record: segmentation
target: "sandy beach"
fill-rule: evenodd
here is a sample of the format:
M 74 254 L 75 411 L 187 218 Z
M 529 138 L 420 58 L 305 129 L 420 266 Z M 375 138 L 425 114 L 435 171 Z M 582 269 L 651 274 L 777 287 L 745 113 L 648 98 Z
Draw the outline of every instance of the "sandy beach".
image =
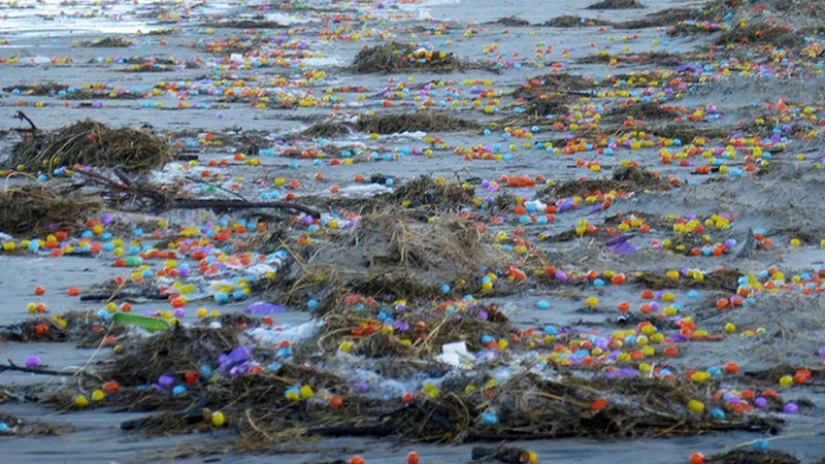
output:
M 0 1 L 0 266 L 0 431 L 9 462 L 354 463 L 403 463 L 414 450 L 423 462 L 615 462 L 641 458 L 648 463 L 825 461 L 825 304 L 825 239 L 822 136 L 824 8 L 815 1 L 542 1 L 393 0 L 381 2 Z M 479 447 L 499 450 L 478 459 Z

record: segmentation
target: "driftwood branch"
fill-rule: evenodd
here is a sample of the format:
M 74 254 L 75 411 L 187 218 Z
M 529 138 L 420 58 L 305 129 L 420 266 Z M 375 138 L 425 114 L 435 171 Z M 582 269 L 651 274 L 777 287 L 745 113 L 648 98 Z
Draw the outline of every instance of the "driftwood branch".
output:
M 78 170 L 77 173 L 90 178 L 98 182 L 106 185 L 115 190 L 131 194 L 134 199 L 143 198 L 149 198 L 157 203 L 164 204 L 169 201 L 168 197 L 161 193 L 142 187 L 134 182 L 122 169 L 116 168 L 113 172 L 121 182 L 119 182 L 95 172 L 88 170 Z
M 23 130 L 19 130 L 22 131 L 30 132 L 34 133 L 38 131 L 37 127 L 36 126 L 30 118 L 21 111 L 17 111 L 15 118 L 22 120 L 24 120 L 30 124 L 31 128 L 30 130 L 27 129 Z
M 0 365 L 0 372 L 11 371 L 29 373 L 41 375 L 60 376 L 73 376 L 77 374 L 75 371 L 71 372 L 65 372 L 47 369 L 36 368 L 32 368 L 21 366 L 15 365 L 9 358 L 8 365 Z
M 161 193 L 156 192 L 135 182 L 123 171 L 115 168 L 114 173 L 118 178 L 119 182 L 95 172 L 87 170 L 79 170 L 78 173 L 117 190 L 132 194 L 135 198 L 142 197 L 149 197 L 157 203 L 157 208 L 161 210 L 178 209 L 192 209 L 205 208 L 225 210 L 257 208 L 266 209 L 284 209 L 302 212 L 316 219 L 321 218 L 321 212 L 298 203 L 285 201 L 251 202 L 242 198 L 225 200 L 221 199 L 195 199 L 191 200 L 181 199 L 171 199 Z
M 139 293 L 123 292 L 116 292 L 111 294 L 94 294 L 80 295 L 80 301 L 99 301 L 122 300 L 130 301 L 149 300 L 168 300 L 170 296 L 162 294 Z

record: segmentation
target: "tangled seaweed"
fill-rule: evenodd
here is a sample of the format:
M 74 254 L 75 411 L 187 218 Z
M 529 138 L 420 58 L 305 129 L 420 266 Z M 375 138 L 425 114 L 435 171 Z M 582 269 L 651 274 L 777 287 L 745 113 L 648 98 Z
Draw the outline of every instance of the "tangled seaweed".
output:
M 82 46 L 90 47 L 103 48 L 117 48 L 128 47 L 134 44 L 132 41 L 127 39 L 113 36 L 105 37 L 104 38 L 80 42 Z
M 642 4 L 636 0 L 605 0 L 588 6 L 587 9 L 601 10 L 616 9 L 636 9 L 645 8 Z
M 738 449 L 706 457 L 705 463 L 722 464 L 798 464 L 802 462 L 799 459 L 788 453 L 777 450 L 772 450 L 764 451 Z
M 475 122 L 460 119 L 434 111 L 421 111 L 413 113 L 390 114 L 380 115 L 364 115 L 359 118 L 356 127 L 359 131 L 373 133 L 388 134 L 417 131 L 432 132 L 441 132 L 473 129 L 477 129 L 481 126 Z
M 561 15 L 563 16 L 556 17 L 542 23 L 542 26 L 549 27 L 567 28 L 601 26 L 609 24 L 611 22 L 602 19 L 586 18 L 573 15 Z
M 737 28 L 725 32 L 716 39 L 715 43 L 718 45 L 723 45 L 739 43 L 769 44 L 780 48 L 795 49 L 806 41 L 803 36 L 799 36 L 789 27 L 760 25 L 756 25 L 749 25 L 743 28 Z
M 199 400 L 175 398 L 166 393 L 148 390 L 136 394 L 146 404 L 149 397 L 161 398 L 156 404 L 163 412 L 149 418 L 124 422 L 121 427 L 126 430 L 152 434 L 182 433 L 211 428 L 207 420 L 218 407 L 245 439 L 244 445 L 265 448 L 300 430 L 306 439 L 312 436 L 345 436 L 394 437 L 408 441 L 447 443 L 571 437 L 603 438 L 610 437 L 662 437 L 740 429 L 757 431 L 772 428 L 772 422 L 752 417 L 723 421 L 710 420 L 701 416 L 691 416 L 683 406 L 694 392 L 690 386 L 677 386 L 646 379 L 612 380 L 607 387 L 603 380 L 563 377 L 557 380 L 546 380 L 535 374 L 523 374 L 498 384 L 485 375 L 458 376 L 407 401 L 374 399 L 354 393 L 346 380 L 314 369 L 285 365 L 276 371 L 244 375 L 200 384 Z M 289 397 L 288 390 L 296 385 L 310 385 L 328 394 L 347 394 L 346 401 L 334 408 L 313 393 L 302 400 Z M 496 409 L 503 422 L 493 425 L 483 422 L 482 415 L 491 409 Z M 267 407 L 261 407 L 261 399 L 265 399 Z
M 211 365 L 223 353 L 228 352 L 237 346 L 237 331 L 234 327 L 223 329 L 215 329 L 198 327 L 186 328 L 177 326 L 171 330 L 159 333 L 149 338 L 140 338 L 132 340 L 124 346 L 123 354 L 115 358 L 113 362 L 103 370 L 103 376 L 126 385 L 138 386 L 155 383 L 164 374 L 181 376 L 188 371 L 198 371 L 201 365 Z
M 451 54 L 438 51 L 427 50 L 410 43 L 405 44 L 396 42 L 390 42 L 385 44 L 361 50 L 356 56 L 353 63 L 353 70 L 358 73 L 389 73 L 417 69 L 428 69 L 434 71 L 447 71 L 462 68 L 466 65 Z
M 617 169 L 609 179 L 597 179 L 575 180 L 545 187 L 539 192 L 540 196 L 558 199 L 576 196 L 587 196 L 598 192 L 603 193 L 614 191 L 627 193 L 645 190 L 670 190 L 670 184 L 658 174 L 641 168 L 629 166 Z
M 120 167 L 129 172 L 140 172 L 159 167 L 172 159 L 172 150 L 168 142 L 147 132 L 130 128 L 113 129 L 101 123 L 90 120 L 83 120 L 49 133 L 34 133 L 17 144 L 5 164 L 6 168 L 23 169 L 34 172 L 41 171 L 51 172 L 59 167 L 71 167 L 75 165 L 103 167 Z
M 345 234 L 333 235 L 311 247 L 302 263 L 292 265 L 275 281 L 266 281 L 268 298 L 287 303 L 297 301 L 310 295 L 326 303 L 325 310 L 342 295 L 352 293 L 370 295 L 379 299 L 416 301 L 445 295 L 442 288 L 445 283 L 463 280 L 465 286 L 457 285 L 453 291 L 470 291 L 469 284 L 482 267 L 496 265 L 500 258 L 497 250 L 486 245 L 482 234 L 473 221 L 460 217 L 441 217 L 438 221 L 417 220 L 414 215 L 407 212 L 396 212 L 391 209 L 364 214 L 355 228 Z
M 69 186 L 62 184 L 53 185 L 45 184 L 31 184 L 12 187 L 6 186 L 0 194 L 0 210 L 4 212 L 0 217 L 0 230 L 12 233 L 32 233 L 43 232 L 52 233 L 58 230 L 70 231 L 80 226 L 86 217 L 92 215 L 103 206 L 103 201 L 96 197 L 84 195 L 70 190 Z

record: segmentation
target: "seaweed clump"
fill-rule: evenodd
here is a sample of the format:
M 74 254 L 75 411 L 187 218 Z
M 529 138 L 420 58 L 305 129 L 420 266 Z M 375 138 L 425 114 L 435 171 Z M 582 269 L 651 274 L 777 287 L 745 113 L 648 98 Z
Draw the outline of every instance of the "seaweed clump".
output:
M 332 236 L 316 244 L 308 252 L 309 256 L 300 266 L 294 265 L 282 271 L 279 280 L 269 282 L 265 293 L 268 299 L 290 304 L 311 296 L 323 302 L 322 309 L 329 310 L 339 299 L 341 295 L 353 293 L 367 295 L 379 300 L 396 300 L 419 301 L 444 296 L 443 285 L 448 282 L 455 283 L 449 290 L 455 292 L 473 291 L 478 269 L 485 267 L 497 267 L 500 258 L 498 250 L 485 245 L 484 236 L 472 220 L 445 214 L 436 215 L 430 220 L 420 217 L 428 209 L 444 207 L 434 203 L 439 193 L 434 189 L 430 192 L 423 191 L 410 197 L 424 207 L 419 211 L 395 211 L 393 206 L 367 213 L 360 217 L 358 224 L 346 233 Z M 450 188 L 455 201 L 465 202 L 467 193 Z M 443 193 L 447 188 L 438 187 Z
M 88 47 L 105 48 L 117 48 L 128 47 L 132 45 L 132 41 L 125 38 L 110 36 L 104 38 L 87 41 L 82 42 L 81 45 Z
M 176 326 L 173 329 L 158 333 L 148 338 L 142 337 L 133 339 L 123 347 L 123 354 L 115 358 L 113 362 L 103 370 L 103 376 L 126 385 L 143 385 L 156 383 L 162 375 L 181 375 L 189 371 L 199 371 L 201 365 L 212 366 L 222 354 L 228 353 L 238 345 L 237 332 L 235 328 L 216 329 L 200 327 L 187 328 Z
M 432 208 L 432 213 L 451 211 L 457 212 L 460 208 L 472 205 L 475 190 L 469 186 L 465 186 L 453 181 L 448 181 L 442 178 L 434 179 L 430 176 L 422 176 L 404 184 L 389 195 L 393 202 L 404 205 L 408 208 Z
M 627 193 L 645 190 L 666 190 L 670 189 L 670 184 L 657 173 L 637 167 L 628 166 L 617 169 L 611 178 L 601 179 L 575 180 L 545 187 L 538 195 L 557 199 L 578 196 L 586 196 L 594 194 L 602 194 L 612 191 Z
M 785 48 L 792 49 L 805 43 L 804 37 L 798 36 L 794 31 L 787 27 L 779 26 L 770 26 L 755 24 L 740 28 L 736 28 L 725 32 L 716 39 L 715 44 L 721 46 L 734 43 L 741 43 L 766 44 L 781 48 Z
M 640 120 L 663 120 L 673 119 L 680 115 L 679 113 L 670 108 L 666 108 L 654 102 L 638 102 L 630 105 L 618 107 L 609 112 L 608 116 L 612 118 L 614 117 L 629 118 Z
M 45 184 L 32 184 L 13 187 L 8 187 L 0 193 L 0 226 L 0 230 L 13 234 L 19 234 L 45 232 L 51 233 L 60 230 L 70 231 L 80 226 L 86 217 L 103 207 L 103 201 L 98 198 L 64 190 L 58 186 L 52 186 Z
M 144 172 L 160 166 L 172 159 L 172 149 L 167 141 L 148 132 L 127 127 L 115 129 L 93 120 L 83 120 L 49 133 L 36 133 L 26 138 L 17 144 L 5 164 L 8 168 L 50 172 L 60 167 L 72 167 L 76 165 L 102 167 L 120 167 L 129 172 Z
M 548 27 L 567 28 L 601 26 L 610 24 L 610 22 L 605 20 L 594 18 L 586 18 L 573 15 L 563 15 L 561 16 L 555 17 L 542 23 L 542 26 Z
M 370 133 L 388 134 L 417 131 L 430 132 L 445 132 L 480 128 L 479 123 L 460 119 L 441 113 L 433 111 L 420 111 L 411 113 L 373 115 L 369 116 L 365 115 L 360 117 L 356 125 L 357 130 Z
M 587 9 L 601 10 L 614 9 L 640 9 L 645 7 L 637 0 L 603 0 L 603 1 L 593 4 L 587 7 Z
M 466 65 L 452 54 L 435 50 L 429 50 L 410 43 L 389 42 L 378 46 L 362 49 L 356 56 L 353 63 L 353 70 L 358 73 L 388 73 L 416 69 L 427 69 L 435 71 L 448 71 L 458 69 Z
M 802 462 L 799 459 L 788 453 L 778 450 L 770 450 L 766 451 L 756 450 L 735 449 L 731 451 L 707 457 L 705 463 L 722 464 L 798 464 Z
M 663 10 L 648 14 L 642 18 L 625 21 L 614 25 L 618 29 L 636 29 L 665 26 L 693 19 L 701 20 L 702 19 L 712 19 L 711 15 L 701 10 L 694 8 L 668 8 Z

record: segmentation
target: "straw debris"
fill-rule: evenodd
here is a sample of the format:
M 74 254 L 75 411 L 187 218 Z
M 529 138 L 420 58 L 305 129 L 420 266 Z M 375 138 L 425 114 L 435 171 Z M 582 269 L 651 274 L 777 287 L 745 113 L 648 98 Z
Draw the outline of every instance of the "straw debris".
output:
M 289 302 L 309 295 L 324 296 L 327 304 L 332 304 L 341 294 L 354 293 L 368 295 L 378 298 L 414 300 L 442 295 L 441 286 L 459 279 L 467 280 L 483 266 L 495 264 L 497 256 L 493 249 L 484 245 L 481 234 L 472 221 L 458 217 L 443 216 L 432 222 L 418 222 L 408 213 L 385 210 L 364 215 L 357 226 L 348 233 L 332 237 L 317 246 L 302 266 L 293 266 L 270 288 L 276 301 Z M 425 194 L 421 201 L 430 201 Z
M 42 171 L 51 172 L 58 167 L 71 167 L 75 165 L 103 167 L 120 167 L 129 172 L 142 172 L 161 166 L 172 159 L 172 150 L 168 142 L 148 132 L 129 128 L 113 129 L 101 123 L 90 120 L 83 120 L 49 133 L 38 133 L 24 139 L 15 146 L 4 166 L 16 169 L 21 165 L 25 170 L 35 172 Z
M 60 230 L 71 231 L 81 227 L 86 218 L 102 208 L 103 202 L 98 198 L 87 196 L 71 190 L 70 184 L 62 183 L 55 184 L 32 184 L 13 187 L 6 187 L 0 194 L 0 211 L 4 211 L 0 218 L 0 230 L 8 233 L 17 234 L 35 233 L 44 232 L 50 233 Z

